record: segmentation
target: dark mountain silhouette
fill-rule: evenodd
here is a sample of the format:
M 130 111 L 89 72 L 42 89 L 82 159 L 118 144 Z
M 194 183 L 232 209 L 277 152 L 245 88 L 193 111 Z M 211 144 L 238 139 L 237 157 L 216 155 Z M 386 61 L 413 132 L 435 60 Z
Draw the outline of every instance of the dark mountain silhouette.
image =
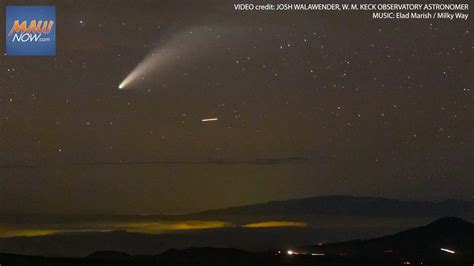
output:
M 324 196 L 322 197 L 316 197 L 279 201 L 273 201 L 265 203 L 242 206 L 220 209 L 206 211 L 194 214 L 200 216 L 243 215 L 274 216 L 306 215 L 304 216 L 319 215 L 356 216 L 425 216 L 436 217 L 473 215 L 474 211 L 474 202 L 457 200 L 448 200 L 439 202 L 415 201 L 403 201 L 384 198 L 372 197 L 332 196 Z
M 385 257 L 390 256 L 400 258 L 432 258 L 442 259 L 450 256 L 461 257 L 474 260 L 474 224 L 459 218 L 451 217 L 436 220 L 428 225 L 403 231 L 396 234 L 367 240 L 359 240 L 336 243 L 311 246 L 295 249 L 303 253 L 313 253 L 324 254 L 327 256 L 336 256 L 341 255 L 363 257 Z M 454 251 L 455 255 L 441 250 L 442 248 Z
M 451 216 L 474 218 L 474 202 L 461 200 L 446 200 L 437 202 L 423 201 L 406 201 L 377 197 L 363 197 L 334 195 L 275 201 L 217 209 L 185 214 L 161 214 L 139 215 L 41 215 L 37 214 L 11 215 L 0 214 L 0 223 L 26 224 L 31 223 L 39 224 L 44 223 L 48 224 L 61 223 L 73 223 L 77 220 L 91 222 L 102 220 L 114 221 L 161 220 L 180 220 L 190 218 L 204 219 L 216 217 L 260 217 L 271 216 L 284 217 L 303 216 L 307 217 L 324 215 L 329 216 L 376 216 L 391 217 L 395 216 L 408 217 L 430 217 L 435 218 Z
M 183 250 L 179 250 L 173 249 L 165 252 L 156 257 L 158 262 L 162 265 L 217 265 L 235 266 L 242 265 L 250 265 L 254 266 L 265 265 L 275 265 L 275 258 L 265 253 L 252 253 L 230 248 L 212 248 L 208 247 L 206 248 L 191 248 Z
M 132 265 L 136 266 L 155 265 L 166 266 L 171 265 L 175 266 L 200 265 L 216 266 L 220 265 L 233 266 L 257 265 L 261 266 L 272 265 L 276 266 L 291 265 L 297 266 L 302 265 L 338 266 L 347 265 L 373 266 L 378 265 L 421 265 L 472 265 L 474 261 L 474 224 L 458 218 L 450 217 L 437 220 L 425 226 L 411 229 L 393 235 L 365 240 L 359 240 L 310 246 L 293 249 L 297 254 L 288 255 L 288 250 L 272 251 L 257 253 L 228 248 L 190 248 L 181 250 L 171 249 L 155 256 L 131 256 L 122 252 L 105 251 L 93 253 L 85 258 L 54 258 L 0 254 L 0 264 L 12 266 L 29 265 L 67 266 L 86 265 L 103 266 L 107 265 L 124 266 Z M 440 248 L 448 248 L 455 251 L 454 255 L 443 251 Z
M 132 257 L 128 253 L 116 251 L 97 251 L 87 256 L 86 258 L 93 259 L 129 259 Z
M 354 239 L 367 239 L 400 231 L 425 224 L 440 217 L 457 216 L 472 221 L 474 217 L 474 202 L 452 200 L 437 202 L 400 201 L 382 198 L 339 196 L 326 196 L 273 202 L 181 215 L 119 216 L 87 217 L 79 221 L 94 224 L 103 222 L 123 224 L 137 221 L 158 223 L 162 221 L 172 223 L 192 220 L 213 221 L 223 221 L 233 225 L 229 227 L 198 230 L 172 231 L 157 235 L 120 230 L 105 232 L 66 232 L 44 236 L 0 238 L 0 252 L 19 254 L 40 255 L 56 257 L 83 257 L 95 251 L 108 250 L 124 251 L 130 254 L 142 254 L 159 253 L 172 248 L 202 247 L 206 246 L 219 247 L 230 247 L 259 252 L 271 249 L 322 242 L 336 242 Z M 81 217 L 63 217 L 58 221 L 50 217 L 30 218 L 13 218 L 6 219 L 5 223 L 18 225 L 25 229 L 30 223 L 36 226 L 43 224 L 72 224 Z M 253 224 L 272 224 L 272 221 L 291 221 L 306 225 L 299 227 L 247 227 Z

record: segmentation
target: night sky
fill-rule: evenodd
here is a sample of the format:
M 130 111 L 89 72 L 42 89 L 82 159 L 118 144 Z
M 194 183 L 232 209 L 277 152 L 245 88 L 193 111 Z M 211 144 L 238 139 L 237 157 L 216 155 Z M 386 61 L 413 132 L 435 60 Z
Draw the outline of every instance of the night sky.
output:
M 5 5 L 10 4 L 55 4 L 57 11 L 57 57 L 0 57 L 0 213 L 92 213 L 111 214 L 168 213 L 185 212 L 272 200 L 334 194 L 376 196 L 404 199 L 440 200 L 449 198 L 473 200 L 472 154 L 473 80 L 471 21 L 417 20 L 372 20 L 369 13 L 274 12 L 234 12 L 233 1 L 161 1 L 63 0 L 59 1 L 0 1 L 0 22 L 5 21 Z M 122 90 L 117 87 L 140 63 L 151 57 L 158 58 L 145 72 Z M 4 50 L 5 27 L 2 22 L 0 45 Z M 215 118 L 219 121 L 201 122 L 205 118 Z

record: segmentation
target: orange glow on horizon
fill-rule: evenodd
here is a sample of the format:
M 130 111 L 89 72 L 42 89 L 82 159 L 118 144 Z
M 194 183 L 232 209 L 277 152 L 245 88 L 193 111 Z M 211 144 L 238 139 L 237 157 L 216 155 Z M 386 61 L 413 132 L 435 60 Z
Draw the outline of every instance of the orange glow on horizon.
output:
M 200 230 L 222 228 L 229 227 L 233 224 L 227 222 L 221 221 L 206 221 L 193 220 L 189 221 L 180 221 L 158 222 L 154 222 L 132 223 L 120 225 L 116 226 L 130 232 L 152 234 L 156 234 L 173 231 L 194 230 Z
M 213 229 L 218 228 L 233 227 L 232 223 L 220 221 L 183 220 L 185 221 L 154 221 L 134 222 L 126 223 L 122 222 L 112 223 L 99 223 L 101 222 L 82 224 L 60 225 L 49 225 L 30 227 L 16 227 L 0 228 L 0 238 L 19 237 L 27 237 L 44 236 L 64 233 L 99 232 L 124 231 L 137 233 L 152 234 L 158 234 L 176 231 Z
M 44 236 L 58 234 L 78 233 L 89 232 L 100 232 L 123 231 L 147 234 L 159 234 L 176 232 L 181 231 L 204 230 L 209 229 L 228 228 L 232 228 L 236 227 L 233 223 L 224 221 L 204 220 L 183 220 L 179 221 L 152 221 L 110 222 L 95 222 L 83 224 L 56 224 L 28 227 L 6 227 L 0 228 L 0 238 L 15 237 L 29 237 Z M 239 226 L 245 228 L 267 228 L 290 227 L 307 227 L 307 223 L 294 221 L 262 221 Z
M 303 222 L 291 221 L 261 221 L 263 222 L 252 223 L 244 225 L 241 227 L 250 228 L 264 228 L 283 227 L 307 227 L 307 224 Z

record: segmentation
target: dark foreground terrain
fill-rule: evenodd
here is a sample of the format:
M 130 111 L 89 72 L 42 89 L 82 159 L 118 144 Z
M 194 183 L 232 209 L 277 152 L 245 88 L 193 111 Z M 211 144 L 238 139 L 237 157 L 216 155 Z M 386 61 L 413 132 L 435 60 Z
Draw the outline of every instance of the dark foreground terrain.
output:
M 373 239 L 324 244 L 317 244 L 313 246 L 297 247 L 287 250 L 279 250 L 257 253 L 248 252 L 235 249 L 213 248 L 193 248 L 182 250 L 169 250 L 159 255 L 153 256 L 132 256 L 122 252 L 106 251 L 96 252 L 84 258 L 56 258 L 0 254 L 0 265 L 5 266 L 21 266 L 25 265 L 46 266 L 77 266 L 82 265 L 113 266 L 168 265 L 191 265 L 195 266 L 204 265 L 304 265 L 362 265 L 366 266 L 375 265 L 461 265 L 472 266 L 474 262 L 474 224 L 458 218 L 444 218 L 435 221 L 425 226 L 408 230 L 389 236 Z
M 428 258 L 395 256 L 390 258 L 353 257 L 349 256 L 343 257 L 335 257 L 329 256 L 325 257 L 313 256 L 309 254 L 305 255 L 291 255 L 284 254 L 276 255 L 273 253 L 249 253 L 234 249 L 195 248 L 180 251 L 176 250 L 171 250 L 157 256 L 130 256 L 126 258 L 121 256 L 117 257 L 89 258 L 53 258 L 13 255 L 0 255 L 1 265 L 20 266 L 20 265 L 51 266 L 135 266 L 155 265 L 170 266 L 197 266 L 204 265 L 243 266 L 247 265 L 258 266 L 273 265 L 271 266 L 288 265 L 332 265 L 337 266 L 358 265 L 362 266 L 381 265 L 461 265 L 469 266 L 473 265 L 474 260 L 467 258 L 455 256 L 443 256 L 439 255 Z
M 198 213 L 171 215 L 65 215 L 38 215 L 32 214 L 4 215 L 0 214 L 0 253 L 33 255 L 51 257 L 83 258 L 96 251 L 108 250 L 121 251 L 130 254 L 160 254 L 172 248 L 181 250 L 191 247 L 223 247 L 258 252 L 315 244 L 320 242 L 331 243 L 357 239 L 370 239 L 425 225 L 441 217 L 459 217 L 468 221 L 474 222 L 474 202 L 469 201 L 449 200 L 437 202 L 415 201 L 403 201 L 384 198 L 340 196 L 322 196 L 272 202 L 205 211 Z

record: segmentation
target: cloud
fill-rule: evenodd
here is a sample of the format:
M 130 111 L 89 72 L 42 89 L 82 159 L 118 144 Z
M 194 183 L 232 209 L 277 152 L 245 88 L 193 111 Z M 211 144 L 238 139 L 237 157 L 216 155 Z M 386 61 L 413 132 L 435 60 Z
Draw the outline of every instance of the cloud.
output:
M 252 223 L 244 225 L 241 227 L 248 228 L 261 228 L 290 227 L 307 227 L 307 224 L 303 222 L 291 221 L 264 221 L 262 222 Z
M 219 160 L 197 161 L 181 161 L 177 160 L 149 161 L 121 161 L 115 162 L 111 161 L 93 162 L 71 162 L 51 164 L 15 164 L 1 165 L 0 169 L 17 169 L 40 168 L 52 167 L 67 166 L 99 167 L 102 166 L 124 166 L 157 165 L 277 165 L 286 164 L 303 163 L 309 160 L 304 157 L 285 157 L 283 158 L 267 158 L 251 160 Z

